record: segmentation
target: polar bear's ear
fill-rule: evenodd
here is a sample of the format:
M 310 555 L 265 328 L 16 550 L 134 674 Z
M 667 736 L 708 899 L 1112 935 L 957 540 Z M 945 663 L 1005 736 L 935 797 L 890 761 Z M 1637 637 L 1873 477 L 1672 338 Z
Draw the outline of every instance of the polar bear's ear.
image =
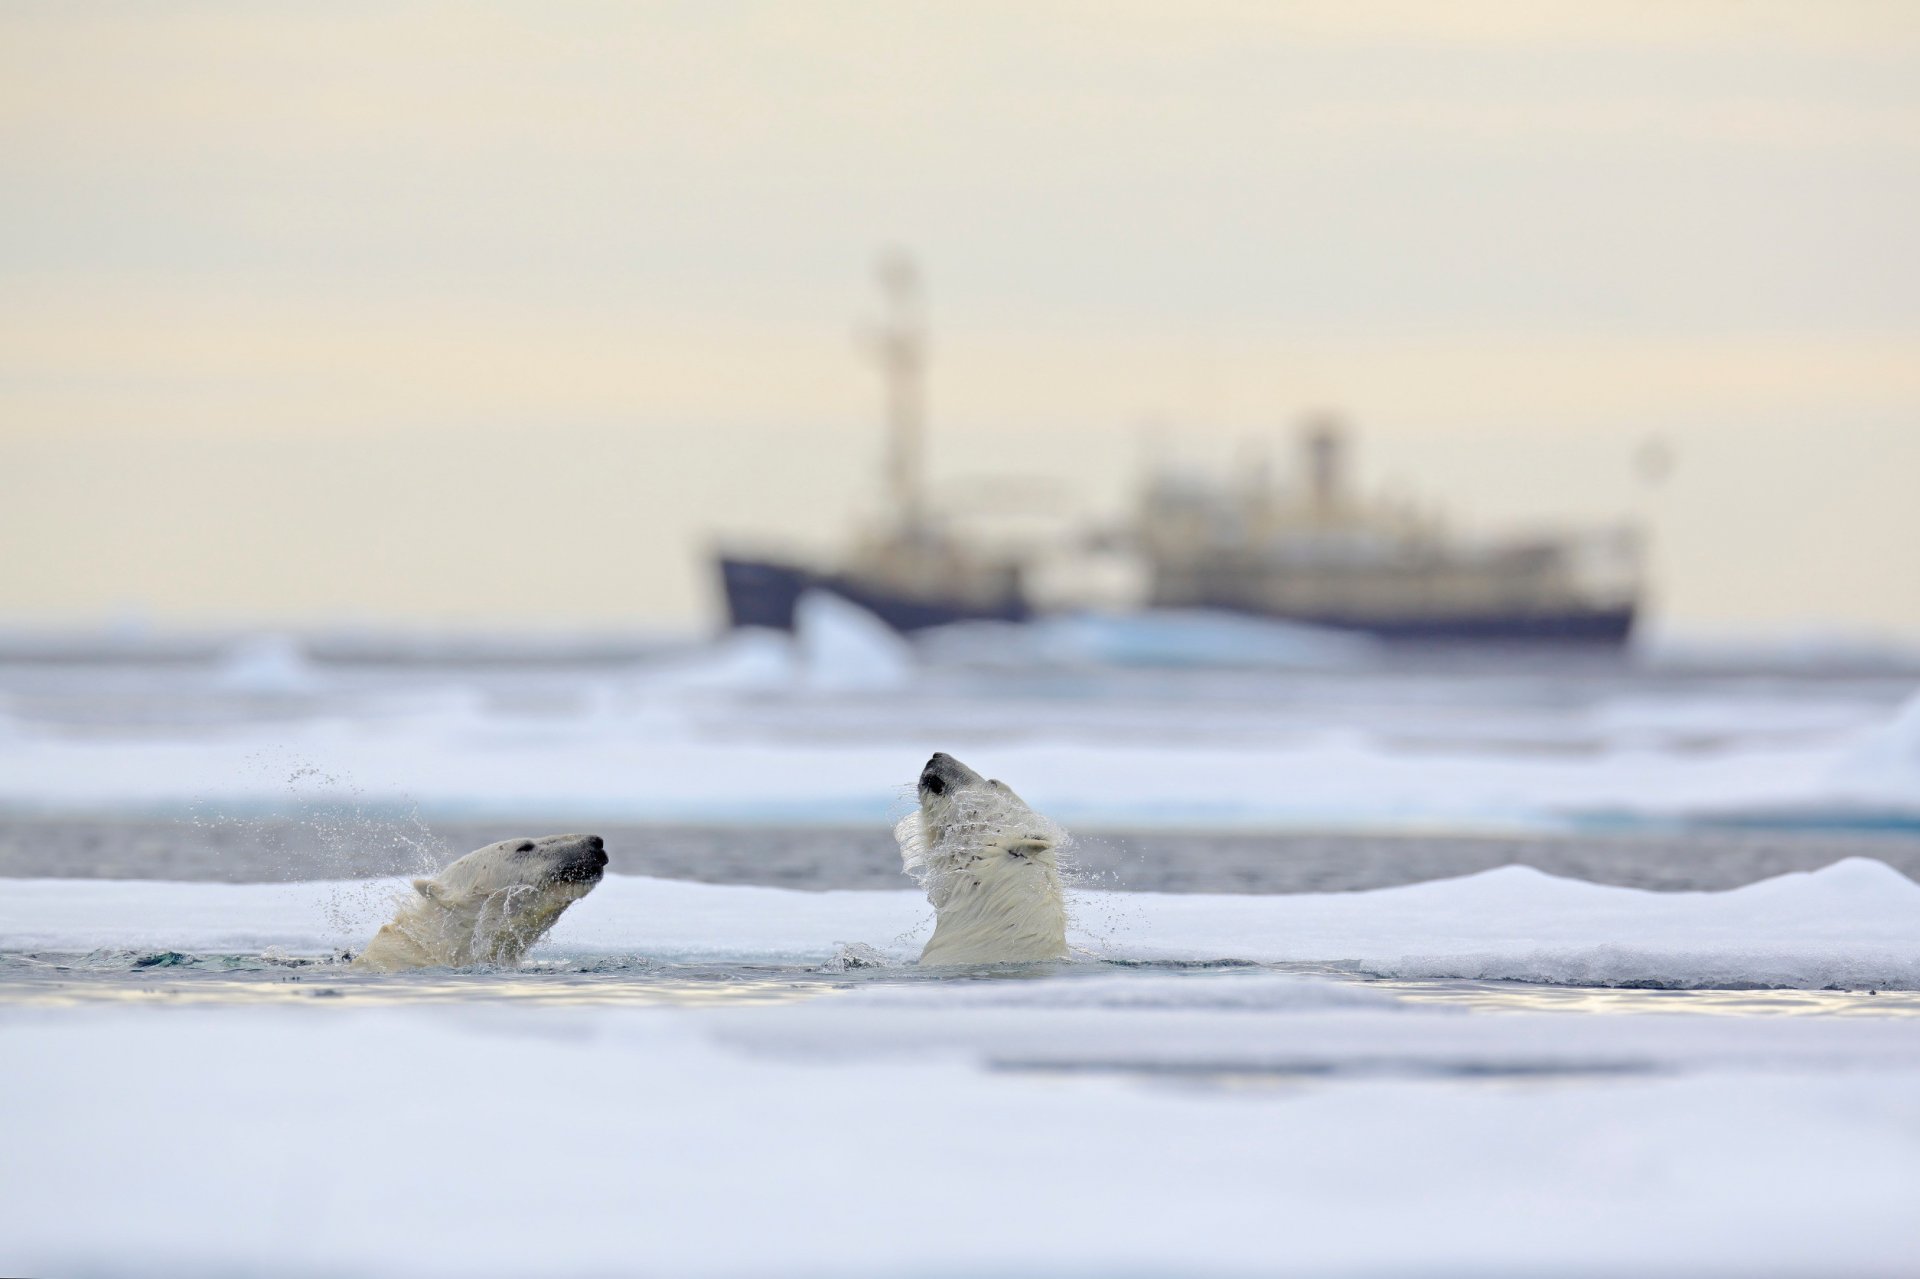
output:
M 1025 806 L 1025 801 L 1005 783 L 997 779 L 989 779 L 986 785 L 996 790 L 1002 795 L 1015 803 Z
M 437 884 L 431 879 L 425 878 L 418 878 L 412 881 L 412 887 L 423 897 L 430 901 L 436 902 L 440 900 Z

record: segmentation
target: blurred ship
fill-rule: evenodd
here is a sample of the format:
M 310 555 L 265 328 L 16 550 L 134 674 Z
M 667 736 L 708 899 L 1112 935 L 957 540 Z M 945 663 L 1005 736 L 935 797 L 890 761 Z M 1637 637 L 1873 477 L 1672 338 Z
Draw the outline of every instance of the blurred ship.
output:
M 719 560 L 731 625 L 793 629 L 797 601 L 810 589 L 849 599 L 903 633 L 963 621 L 1022 622 L 1039 613 L 1089 607 L 1222 611 L 1369 635 L 1386 640 L 1618 646 L 1631 634 L 1642 591 L 1641 539 L 1630 526 L 1485 540 L 1455 536 L 1439 518 L 1405 504 L 1360 497 L 1347 484 L 1345 432 L 1331 417 L 1311 421 L 1301 432 L 1301 463 L 1293 484 L 1277 483 L 1262 464 L 1221 480 L 1155 467 L 1131 521 L 1114 529 L 1080 534 L 1052 547 L 994 551 L 929 510 L 922 484 L 924 331 L 912 265 L 895 257 L 881 270 L 892 313 L 874 343 L 887 376 L 890 515 L 859 538 L 843 565 L 820 570 L 790 560 L 722 553 Z M 1090 600 L 1079 587 L 1100 577 L 1112 581 L 1115 561 L 1124 562 L 1125 596 Z

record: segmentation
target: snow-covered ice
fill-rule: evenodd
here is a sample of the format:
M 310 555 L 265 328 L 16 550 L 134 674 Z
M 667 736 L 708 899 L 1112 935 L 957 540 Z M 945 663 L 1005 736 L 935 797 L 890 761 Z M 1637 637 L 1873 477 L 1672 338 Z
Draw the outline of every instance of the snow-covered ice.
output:
M 0 1071 L 8 1133 L 0 1171 L 0 1269 L 11 1273 L 913 1275 L 1910 1274 L 1920 1238 L 1920 1019 L 1496 1016 L 1258 1002 L 1174 1013 L 980 1007 L 962 983 L 875 1018 L 856 995 L 765 1009 L 506 1007 L 356 1009 L 349 998 L 278 1007 L 12 1010 L 0 1015 Z M 1140 1057 L 1177 1067 L 1177 1051 L 1200 1052 L 1210 1076 L 1139 1070 Z M 1246 978 L 1180 978 L 1195 987 Z
M 367 800 L 466 814 L 542 811 L 621 820 L 883 820 L 929 751 L 950 745 L 1067 822 L 1122 824 L 1293 825 L 1320 823 L 1527 825 L 1585 816 L 1681 817 L 1721 812 L 1896 811 L 1920 822 L 1920 767 L 1868 752 L 1873 741 L 1762 746 L 1702 756 L 1622 744 L 1599 759 L 1558 753 L 1416 752 L 1336 731 L 1269 743 L 1164 745 L 1033 723 L 1029 707 L 1020 732 L 984 739 L 979 725 L 941 731 L 892 725 L 858 737 L 772 736 L 713 735 L 638 712 L 561 721 L 475 713 L 470 704 L 443 703 L 426 712 L 358 721 L 319 719 L 291 724 L 216 726 L 182 737 L 21 732 L 0 733 L 0 803 L 28 807 L 178 809 L 200 801 L 244 807 L 286 800 L 285 769 L 263 768 L 264 757 L 352 778 Z
M 306 768 L 347 780 L 364 801 L 469 816 L 541 811 L 590 820 L 881 821 L 932 749 L 956 751 L 1068 824 L 1250 826 L 1352 825 L 1517 827 L 1726 818 L 1891 823 L 1920 828 L 1920 768 L 1912 683 L 1897 676 L 1851 679 L 1664 676 L 1628 668 L 1430 670 L 1360 662 L 1322 670 L 953 666 L 911 647 L 841 600 L 808 597 L 797 638 L 752 631 L 620 667 L 550 668 L 329 665 L 308 661 L 286 637 L 239 642 L 216 667 L 0 665 L 0 808 L 177 811 L 193 805 L 250 810 L 287 802 L 287 775 Z M 1242 642 L 1246 624 L 1216 618 L 1156 623 Z
M 1495 979 L 1583 985 L 1920 989 L 1920 885 L 1881 863 L 1854 858 L 1812 873 L 1793 873 L 1726 892 L 1663 893 L 1556 878 L 1525 867 L 1505 867 L 1459 878 L 1359 893 L 1276 895 L 1200 895 L 1085 891 L 1074 894 L 1072 942 L 1092 958 L 1120 961 L 1239 961 L 1322 966 L 1387 977 Z M 15 880 L 0 899 L 0 949 L 81 952 L 112 946 L 210 952 L 321 951 L 360 945 L 388 913 L 405 880 L 249 885 L 123 881 Z M 544 948 L 568 956 L 640 955 L 657 960 L 818 963 L 844 943 L 861 942 L 900 962 L 916 953 L 932 923 L 931 909 L 917 892 L 804 891 L 609 875 L 589 898 L 564 916 Z

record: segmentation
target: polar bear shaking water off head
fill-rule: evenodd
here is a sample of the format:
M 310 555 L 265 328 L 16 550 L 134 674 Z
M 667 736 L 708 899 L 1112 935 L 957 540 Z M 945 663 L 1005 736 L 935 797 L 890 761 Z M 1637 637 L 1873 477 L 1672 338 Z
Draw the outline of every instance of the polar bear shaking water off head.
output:
M 425 967 L 461 967 L 483 964 L 512 966 L 551 929 L 568 906 L 586 895 L 602 879 L 608 861 L 600 835 L 565 834 L 500 841 L 459 858 L 434 877 L 413 880 L 412 894 L 354 961 L 356 967 L 388 972 Z
M 919 808 L 895 828 L 906 871 L 923 885 L 936 911 L 936 928 L 920 959 L 922 965 L 971 965 L 1053 960 L 1066 957 L 1066 908 L 1056 849 L 1064 837 L 1058 826 L 1034 812 L 1003 782 L 987 779 L 948 755 L 937 752 L 925 765 L 918 782 Z

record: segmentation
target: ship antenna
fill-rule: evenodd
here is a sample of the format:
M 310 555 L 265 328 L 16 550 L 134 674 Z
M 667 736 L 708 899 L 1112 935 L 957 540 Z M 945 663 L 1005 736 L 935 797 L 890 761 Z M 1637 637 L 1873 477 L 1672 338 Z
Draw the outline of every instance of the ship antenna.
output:
M 922 467 L 925 415 L 924 400 L 925 332 L 918 271 L 910 255 L 896 249 L 882 256 L 877 274 L 888 304 L 886 319 L 870 336 L 885 380 L 888 440 L 887 477 L 900 526 L 913 533 L 923 529 L 925 520 Z

